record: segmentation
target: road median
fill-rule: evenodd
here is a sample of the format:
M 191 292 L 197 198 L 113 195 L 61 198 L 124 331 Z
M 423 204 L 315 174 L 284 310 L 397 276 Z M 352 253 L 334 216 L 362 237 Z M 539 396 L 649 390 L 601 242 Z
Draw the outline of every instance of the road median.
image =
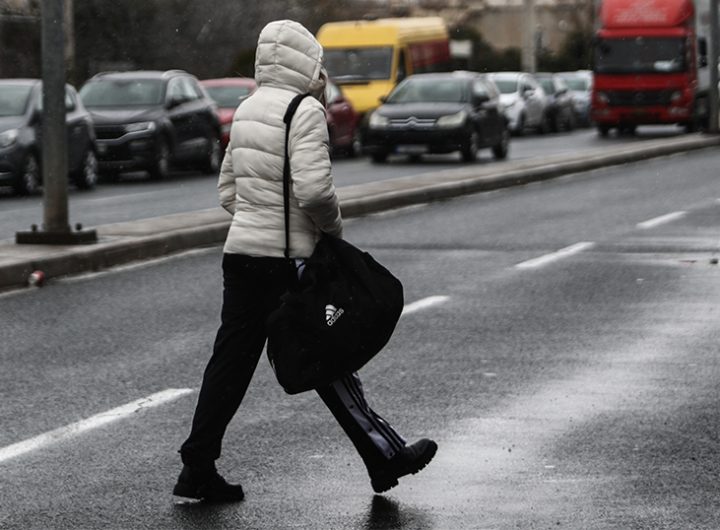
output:
M 720 137 L 687 135 L 667 139 L 638 142 L 625 146 L 611 147 L 601 153 L 562 155 L 492 164 L 472 166 L 338 188 L 343 217 L 350 218 L 392 209 L 545 180 L 561 176 L 678 153 L 719 146 Z M 11 241 L 0 241 L 0 291 L 25 286 L 32 271 L 41 270 L 47 278 L 97 271 L 135 261 L 155 258 L 189 249 L 220 244 L 224 239 L 230 223 L 230 216 L 220 207 L 96 227 L 100 238 L 97 244 L 76 246 L 18 245 Z

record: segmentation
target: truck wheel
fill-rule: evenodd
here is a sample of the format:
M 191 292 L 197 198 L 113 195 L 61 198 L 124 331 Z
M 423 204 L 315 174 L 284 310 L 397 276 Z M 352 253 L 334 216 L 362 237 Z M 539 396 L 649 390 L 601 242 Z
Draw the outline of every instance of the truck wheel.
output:
M 377 164 L 381 163 L 385 163 L 387 161 L 388 153 L 386 152 L 378 152 L 372 154 L 371 157 L 372 162 Z
M 608 137 L 609 133 L 610 127 L 606 125 L 599 125 L 598 124 L 597 129 L 599 136 L 600 136 L 604 138 Z

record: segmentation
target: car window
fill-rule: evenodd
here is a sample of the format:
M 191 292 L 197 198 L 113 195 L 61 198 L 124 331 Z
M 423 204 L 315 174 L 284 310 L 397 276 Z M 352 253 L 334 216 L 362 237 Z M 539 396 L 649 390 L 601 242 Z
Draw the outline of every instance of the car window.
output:
M 338 100 L 343 96 L 340 90 L 336 85 L 332 83 L 328 83 L 326 87 L 326 92 L 325 94 L 327 103 L 329 104 L 334 102 Z
M 75 98 L 72 93 L 69 89 L 66 89 L 65 98 L 65 103 L 66 111 L 73 111 L 76 109 L 77 105 Z
M 251 90 L 249 87 L 243 86 L 206 86 L 205 89 L 209 95 L 217 104 L 220 108 L 236 108 L 242 99 L 246 97 L 250 94 Z
M 196 80 L 192 78 L 187 78 L 186 80 L 190 87 L 190 88 L 194 95 L 196 99 L 204 98 L 204 94 L 201 88 Z
M 0 85 L 0 117 L 16 116 L 20 116 L 25 113 L 32 89 L 32 85 Z
M 517 79 L 495 78 L 494 81 L 497 87 L 501 93 L 506 94 L 511 94 L 517 92 L 518 88 L 518 83 Z
M 160 79 L 98 79 L 90 81 L 83 86 L 80 92 L 80 98 L 85 106 L 90 108 L 99 107 L 151 106 L 162 104 L 163 84 Z
M 181 91 L 183 99 L 188 101 L 192 101 L 200 98 L 202 94 L 198 91 L 196 91 L 191 79 L 187 78 L 181 78 L 180 83 Z
M 387 102 L 392 103 L 436 102 L 463 102 L 468 100 L 466 85 L 467 81 L 456 79 L 444 79 L 435 77 L 424 79 L 410 77 L 400 84 L 397 87 L 389 96 Z
M 183 95 L 183 88 L 181 83 L 181 79 L 175 78 L 169 81 L 167 90 L 166 101 L 178 100 L 182 99 Z

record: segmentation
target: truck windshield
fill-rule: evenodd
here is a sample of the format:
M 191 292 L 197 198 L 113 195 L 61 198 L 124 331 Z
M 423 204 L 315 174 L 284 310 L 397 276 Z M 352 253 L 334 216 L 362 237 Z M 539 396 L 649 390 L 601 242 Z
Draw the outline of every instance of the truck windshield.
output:
M 684 38 L 664 38 L 632 37 L 633 38 L 600 39 L 595 46 L 595 71 L 599 73 L 674 73 L 686 71 L 685 49 Z
M 338 84 L 361 82 L 372 80 L 385 80 L 391 77 L 392 47 L 373 47 L 371 48 L 337 49 L 326 49 L 324 55 L 324 63 L 329 76 Z

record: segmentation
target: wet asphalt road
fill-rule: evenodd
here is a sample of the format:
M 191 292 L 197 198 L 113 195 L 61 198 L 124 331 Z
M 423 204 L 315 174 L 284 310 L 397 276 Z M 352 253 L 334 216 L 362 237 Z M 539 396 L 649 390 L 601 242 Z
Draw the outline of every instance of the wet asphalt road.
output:
M 259 529 L 698 528 L 718 528 L 720 502 L 718 312 L 720 266 L 710 262 L 720 256 L 720 154 L 703 151 L 349 221 L 345 236 L 373 253 L 405 282 L 407 302 L 442 294 L 448 301 L 403 317 L 389 346 L 361 372 L 371 404 L 409 439 L 430 435 L 441 445 L 437 457 L 421 474 L 405 479 L 385 496 L 373 496 L 360 460 L 315 395 L 285 396 L 276 384 L 266 360 L 261 362 L 246 400 L 227 433 L 220 470 L 246 487 L 247 500 L 235 505 L 175 504 L 169 493 L 180 467 L 176 450 L 188 429 L 195 393 L 0 463 L 0 528 L 248 528 Z M 0 449 L 168 388 L 196 389 L 209 352 L 220 308 L 219 249 L 209 249 L 103 274 L 56 281 L 43 288 L 1 296 Z M 552 253 L 583 242 L 584 251 L 565 256 Z M 666 222 L 637 225 L 680 211 Z
M 102 183 L 93 191 L 83 191 L 71 189 L 69 194 L 70 224 L 81 223 L 87 227 L 159 216 L 176 213 L 217 207 L 216 177 L 186 171 L 173 173 L 164 182 L 153 182 L 142 172 L 128 174 L 118 183 Z M 647 127 L 640 129 L 637 136 L 612 136 L 601 140 L 593 129 L 581 129 L 573 132 L 513 138 L 509 160 L 540 158 L 550 155 L 595 151 L 604 147 L 680 135 L 682 130 L 675 127 Z M 414 162 L 403 156 L 392 157 L 387 165 L 373 165 L 368 158 L 350 159 L 339 157 L 334 160 L 333 172 L 336 186 L 340 187 L 448 169 L 460 168 L 467 164 L 456 154 L 428 156 Z M 0 188 L 0 239 L 14 238 L 15 232 L 29 229 L 32 224 L 43 225 L 42 197 L 15 197 L 10 194 L 11 188 Z M 495 161 L 488 150 L 482 150 L 475 164 L 479 166 L 494 165 L 502 167 L 503 161 Z

